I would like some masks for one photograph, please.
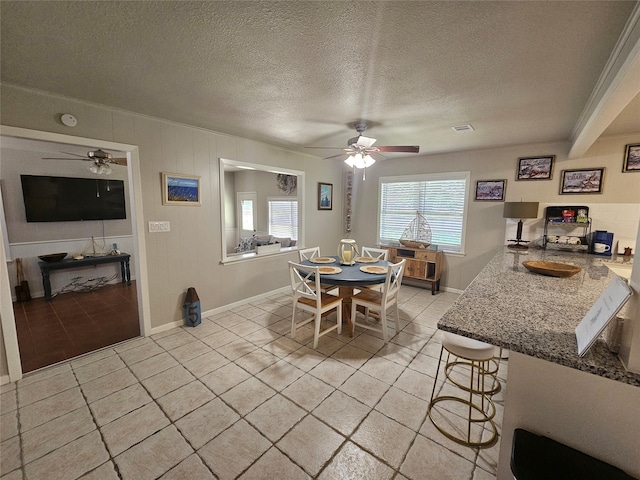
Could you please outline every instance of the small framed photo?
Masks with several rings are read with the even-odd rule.
[[[332,210],[332,203],[333,185],[328,183],[324,183],[318,182],[318,210]]]
[[[162,205],[177,205],[200,206],[200,177],[181,174],[162,172]]]
[[[482,201],[504,201],[504,198],[506,186],[506,180],[481,180],[476,182],[476,187],[475,200]]]
[[[561,183],[560,194],[579,194],[602,193],[604,172],[605,168],[596,168],[592,169],[564,170],[563,169]]]
[[[623,172],[636,172],[640,171],[640,144],[630,144],[626,145],[624,162],[623,167]]]
[[[548,156],[532,157],[527,157],[519,158],[518,165],[517,180],[550,180],[552,177],[553,165],[555,157],[553,154]]]

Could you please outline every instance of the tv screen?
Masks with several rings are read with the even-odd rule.
[[[111,180],[46,176],[21,175],[22,188],[27,222],[51,222],[93,220],[120,219],[126,219],[124,184],[123,180]]]

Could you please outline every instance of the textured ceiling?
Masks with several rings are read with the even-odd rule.
[[[90,2],[35,2],[1,1],[1,78],[4,83],[23,86],[293,148],[309,145],[342,147],[355,133],[350,124],[362,118],[369,122],[368,135],[377,138],[380,145],[420,145],[421,152],[430,153],[518,144],[568,140],[634,7],[631,1],[505,2],[334,1]],[[640,132],[639,121],[615,121],[608,133],[630,128]],[[476,132],[456,135],[450,126],[471,123]],[[320,150],[312,152],[327,156],[336,152]]]

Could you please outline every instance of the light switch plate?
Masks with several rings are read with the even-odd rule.
[[[148,228],[150,233],[154,233],[169,232],[170,230],[170,222],[168,221],[149,221],[148,224]]]

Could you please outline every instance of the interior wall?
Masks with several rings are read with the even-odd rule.
[[[582,158],[569,160],[567,156],[570,146],[569,142],[514,146],[502,148],[477,150],[425,156],[410,156],[377,162],[367,173],[365,182],[359,174],[354,175],[355,204],[353,210],[353,235],[360,245],[373,245],[377,240],[377,219],[380,177],[462,171],[471,171],[471,179],[469,187],[469,208],[467,221],[465,255],[445,254],[442,285],[453,289],[464,290],[495,253],[496,249],[505,243],[506,226],[508,222],[503,217],[503,202],[485,201],[474,201],[477,180],[495,180],[506,179],[505,201],[535,201],[554,204],[640,204],[640,172],[622,172],[625,144],[640,143],[640,131],[638,134],[604,138],[597,141]],[[561,172],[565,169],[594,168],[605,167],[603,194],[588,194],[560,195]],[[555,155],[555,163],[551,180],[516,181],[518,158],[523,157],[542,156]],[[609,224],[613,231],[619,223],[638,221],[621,217]]]

